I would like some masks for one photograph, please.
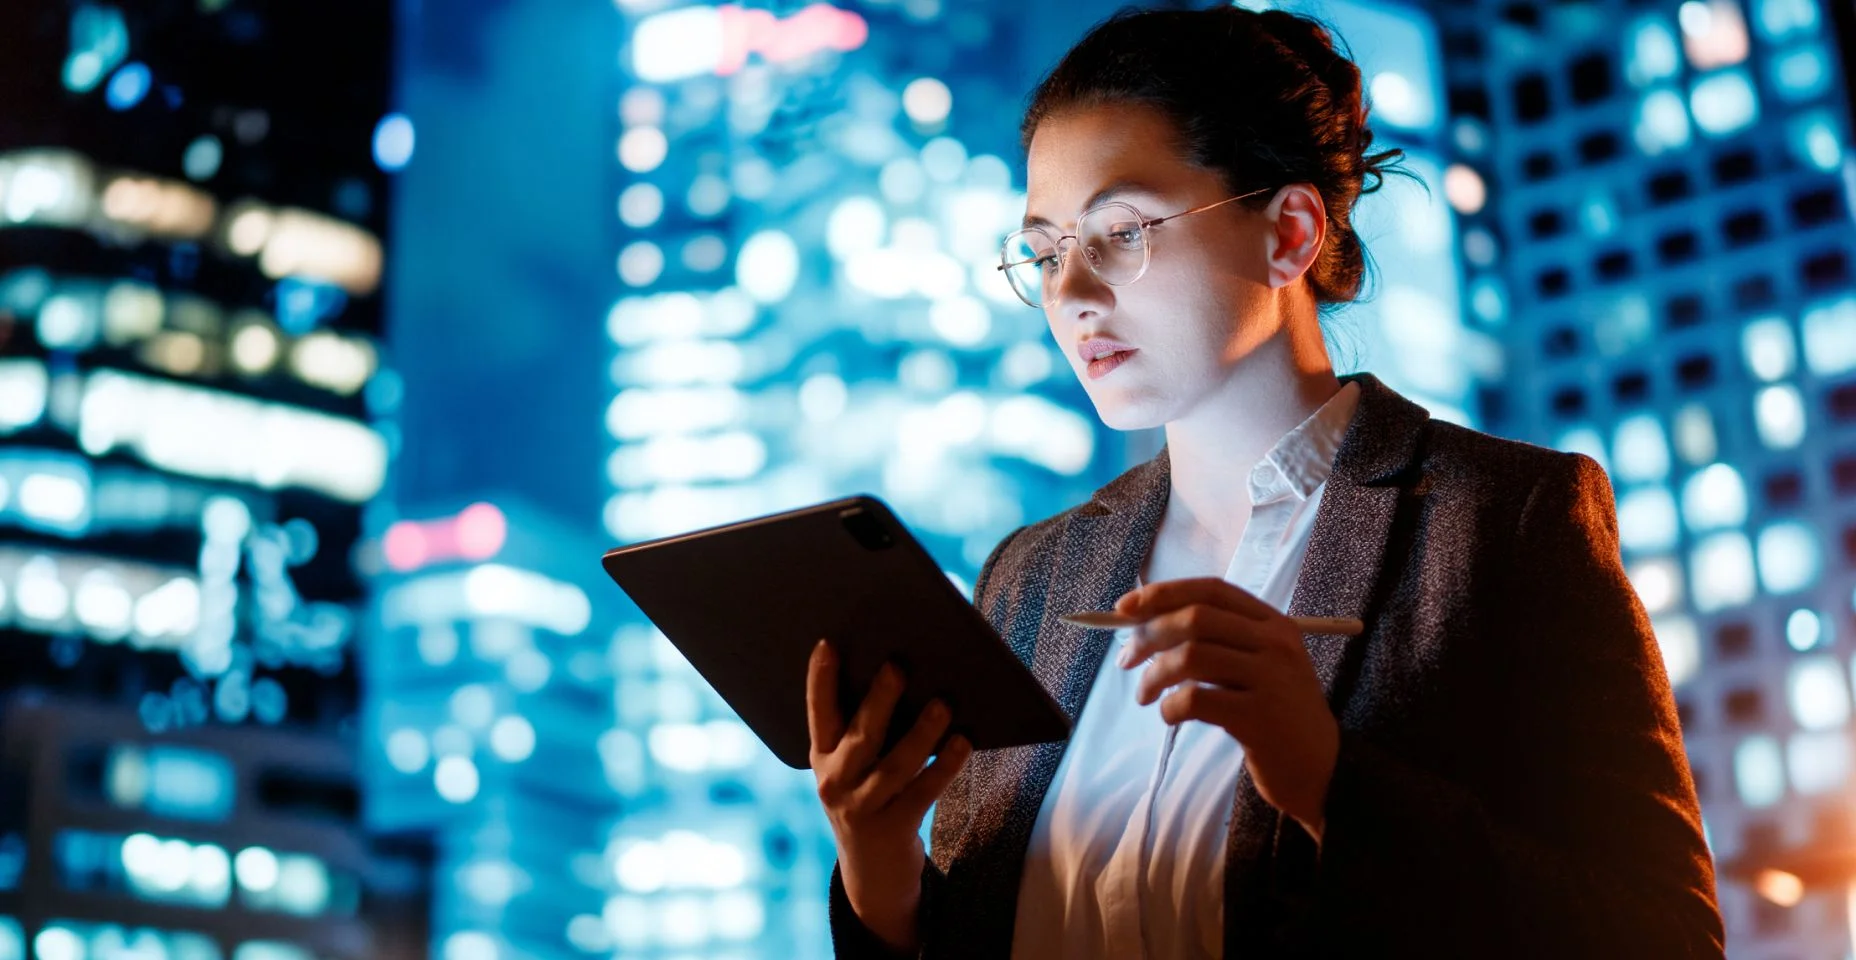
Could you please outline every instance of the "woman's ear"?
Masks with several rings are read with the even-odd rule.
[[[1319,192],[1305,182],[1282,187],[1263,213],[1269,228],[1266,234],[1266,264],[1268,286],[1279,289],[1292,284],[1314,265],[1324,242],[1327,222],[1324,203]]]

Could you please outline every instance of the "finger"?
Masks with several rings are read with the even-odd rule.
[[[1160,700],[1160,712],[1162,719],[1169,724],[1178,724],[1190,720],[1196,720],[1224,728],[1241,741],[1245,738],[1240,734],[1247,729],[1248,706],[1253,695],[1251,691],[1224,688],[1188,682]]]
[[[845,772],[852,777],[859,777],[870,769],[883,745],[890,718],[904,688],[901,672],[890,663],[881,668],[840,743],[839,749],[844,752],[843,763]]]
[[[1213,577],[1180,579],[1149,584],[1122,597],[1116,604],[1115,611],[1133,616],[1152,617],[1195,604],[1216,606],[1253,619],[1267,619],[1281,614],[1260,598],[1225,580]]]
[[[1194,641],[1185,643],[1159,654],[1142,674],[1136,688],[1136,702],[1144,706],[1153,702],[1168,688],[1189,681],[1212,684],[1226,688],[1245,689],[1253,687],[1263,662],[1255,650]]]
[[[1170,612],[1147,622],[1135,631],[1119,662],[1124,669],[1138,665],[1154,655],[1190,641],[1202,641],[1233,647],[1261,649],[1269,644],[1269,635],[1262,629],[1264,622],[1209,605],[1194,605]]]
[[[948,710],[938,699],[926,707],[911,729],[878,763],[859,791],[867,809],[881,808],[895,798],[923,768],[933,753],[936,745],[948,728],[951,718]]]
[[[963,736],[957,735],[950,739],[930,765],[902,790],[891,805],[909,814],[918,823],[960,772],[972,753],[971,743]]]
[[[836,656],[827,640],[821,639],[815,646],[809,658],[806,691],[808,723],[813,755],[817,756],[834,752],[843,733],[843,725],[837,697],[838,667]]]

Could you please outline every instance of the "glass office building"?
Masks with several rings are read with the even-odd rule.
[[[5,712],[5,773],[0,791],[0,957],[262,959],[403,956],[423,940],[417,859],[375,850],[360,829],[352,741],[357,688],[352,649],[363,588],[349,559],[365,506],[382,489],[394,443],[373,421],[384,378],[378,346],[385,177],[373,154],[387,94],[390,12],[359,3],[307,9],[207,1],[198,3],[13,3],[0,12],[0,87],[7,91],[0,132],[0,696]]]
[[[1460,214],[1470,318],[1503,342],[1506,376],[1485,407],[1489,430],[1594,456],[1613,476],[1624,565],[1652,618],[1675,691],[1719,877],[1732,957],[1844,956],[1849,949],[1851,616],[1856,544],[1848,502],[1856,487],[1851,431],[1856,417],[1856,299],[1852,299],[1848,84],[1834,36],[1847,11],[1810,0],[1690,0],[1681,3],[1441,4],[1455,175],[1445,186]]]

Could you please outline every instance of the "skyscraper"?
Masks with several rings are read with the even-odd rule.
[[[22,867],[0,879],[0,945],[52,958],[161,948],[185,957],[379,956],[394,949],[357,906],[394,898],[399,887],[361,842],[350,751],[357,692],[350,648],[361,589],[347,555],[393,455],[393,436],[370,422],[393,390],[377,349],[386,178],[375,158],[396,148],[385,114],[391,20],[363,3],[308,9],[208,2],[135,5],[22,3],[0,12],[9,52],[0,68],[9,103],[0,124],[0,632],[14,794],[3,844]]]
[[[1449,3],[1436,7],[1444,32],[1454,155],[1466,170],[1448,192],[1466,220],[1461,240],[1473,317],[1504,343],[1508,375],[1485,410],[1492,431],[1593,455],[1612,473],[1625,566],[1652,618],[1676,695],[1712,848],[1722,869],[1720,895],[1733,957],[1844,954],[1850,947],[1843,877],[1812,877],[1829,889],[1810,894],[1798,874],[1803,853],[1850,846],[1850,651],[1853,544],[1846,502],[1856,486],[1849,436],[1856,419],[1856,299],[1852,299],[1848,110],[1829,12],[1814,0],[1689,0],[1679,3]]]

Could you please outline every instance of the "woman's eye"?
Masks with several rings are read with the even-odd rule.
[[[1139,249],[1142,239],[1141,233],[1138,228],[1131,225],[1126,227],[1118,227],[1109,231],[1108,237],[1119,249]]]
[[[1046,274],[1054,274],[1058,266],[1058,257],[1054,255],[1047,255],[1033,262]]]

